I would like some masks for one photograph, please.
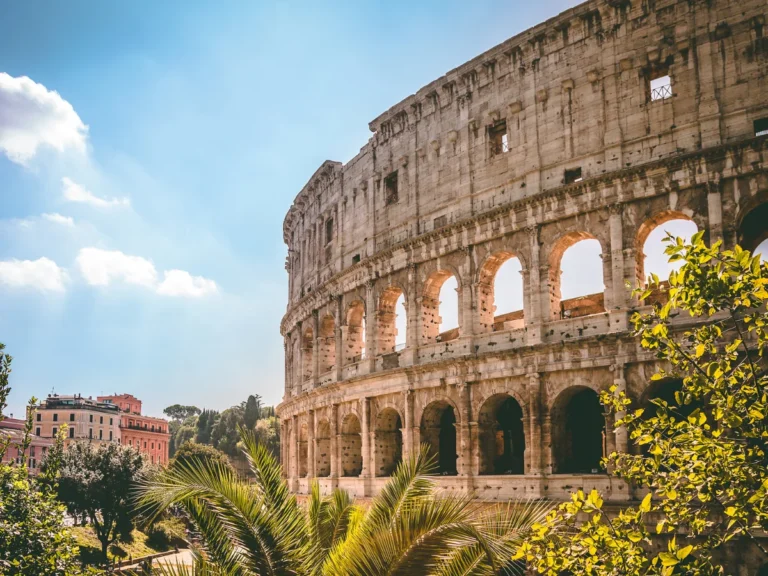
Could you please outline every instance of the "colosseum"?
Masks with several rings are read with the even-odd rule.
[[[492,501],[518,497],[565,498],[574,488],[599,489],[610,502],[633,500],[633,489],[601,468],[604,453],[632,450],[626,435],[601,408],[597,394],[616,384],[640,404],[671,393],[680,382],[650,382],[659,365],[631,333],[629,317],[666,298],[662,290],[639,302],[631,290],[645,283],[647,239],[672,221],[684,221],[729,246],[757,247],[768,235],[768,49],[765,0],[590,0],[510,39],[435,80],[370,122],[371,138],[350,162],[325,161],[297,196],[284,221],[284,239],[288,247],[289,304],[281,326],[285,347],[285,391],[279,410],[283,436],[282,458],[292,492],[305,493],[314,477],[324,492],[339,486],[358,496],[376,495],[400,460],[425,442],[437,458],[440,486]],[[577,258],[572,268],[598,282],[596,293],[578,293],[563,272],[566,258]],[[572,250],[591,243],[596,252]],[[695,320],[678,319],[680,329]]]

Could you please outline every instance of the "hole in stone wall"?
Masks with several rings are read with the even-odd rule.
[[[582,168],[580,167],[570,169],[566,169],[564,173],[564,183],[569,184],[579,182],[583,180],[582,175]]]
[[[650,101],[658,101],[667,99],[672,97],[673,93],[672,91],[671,78],[669,74],[669,70],[667,66],[662,66],[653,70],[648,77],[648,91]]]
[[[509,146],[507,130],[506,120],[500,120],[488,127],[490,151],[491,156],[493,156],[505,153],[509,151]]]
[[[605,452],[605,424],[603,410],[596,392],[585,387],[577,387],[563,393],[562,397],[557,400],[552,421],[556,425],[552,444],[555,457],[555,473],[586,474],[602,472],[601,459]]]
[[[398,191],[398,171],[395,171],[386,177],[384,181],[386,198],[385,196],[385,205],[389,206],[398,202],[399,198]]]
[[[754,121],[754,131],[756,137],[768,135],[768,118],[764,118],[758,119]]]
[[[329,218],[325,224],[325,243],[326,245],[331,243],[333,239],[334,225],[333,218]]]

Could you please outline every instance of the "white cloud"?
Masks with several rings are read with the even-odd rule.
[[[76,262],[81,273],[89,285],[107,286],[113,281],[122,281],[126,283],[140,285],[152,288],[157,284],[157,272],[152,262],[140,257],[127,255],[119,251],[112,251],[95,248],[85,248],[80,250]]]
[[[142,257],[126,255],[122,252],[106,250],[91,247],[80,249],[76,262],[81,274],[89,285],[107,286],[114,282],[123,282],[143,286],[163,295],[177,297],[201,297],[218,292],[217,284],[212,280],[202,277],[190,275],[187,271],[174,269],[164,272],[164,280],[159,284],[156,268],[152,262]]]
[[[12,259],[7,261],[0,261],[0,283],[16,288],[34,288],[41,291],[63,292],[65,288],[66,272],[50,259],[43,257],[33,261]]]
[[[35,82],[26,76],[15,78],[5,73],[0,73],[0,151],[4,152],[11,161],[24,165],[33,158],[41,146],[49,146],[61,152],[69,148],[83,153],[86,148],[88,128],[82,121],[70,103],[65,100],[55,91],[50,91],[43,85]]]
[[[72,217],[64,216],[60,214],[56,213],[42,213],[42,218],[51,222],[58,224],[69,227],[74,227],[74,221]]]
[[[101,208],[109,208],[123,206],[129,206],[130,202],[128,198],[116,198],[106,199],[98,197],[79,184],[67,177],[62,177],[63,195],[67,201],[82,203]]]
[[[190,275],[189,272],[181,270],[164,271],[164,279],[157,289],[158,294],[173,296],[200,297],[218,292],[216,283],[212,280],[197,276]]]

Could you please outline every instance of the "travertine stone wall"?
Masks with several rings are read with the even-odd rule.
[[[298,195],[283,223],[288,248],[289,304],[281,326],[286,352],[285,398],[279,408],[285,442],[282,458],[292,491],[307,492],[310,478],[317,476],[324,491],[339,486],[361,496],[377,492],[398,460],[427,442],[443,467],[441,486],[491,500],[517,496],[563,498],[576,488],[599,488],[608,501],[633,499],[631,487],[591,466],[596,454],[629,448],[626,434],[592,406],[596,394],[616,384],[641,404],[660,391],[649,388],[650,376],[659,368],[653,356],[643,351],[628,330],[628,315],[650,303],[636,301],[628,287],[643,285],[643,245],[652,229],[672,219],[690,219],[712,239],[751,248],[768,233],[768,139],[755,133],[768,117],[768,43],[763,35],[767,7],[763,0],[709,0],[637,2],[591,0],[509,40],[449,72],[371,121],[372,138],[349,163],[325,161]],[[565,250],[582,239],[597,239],[602,250],[604,292],[568,301],[561,300],[560,265]],[[516,256],[522,266],[523,310],[499,317],[495,313],[493,280],[502,262]],[[440,335],[439,290],[451,275],[458,281],[459,329]],[[399,294],[404,294],[407,319],[406,348],[396,350],[393,317]],[[652,94],[650,80],[669,75],[667,92]]]

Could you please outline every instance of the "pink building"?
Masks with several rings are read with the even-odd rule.
[[[110,396],[100,396],[96,399],[101,403],[116,406],[120,412],[120,422],[121,442],[125,445],[132,446],[148,456],[152,464],[166,464],[168,460],[170,437],[168,423],[165,419],[141,415],[142,402],[131,394],[115,394]]]
[[[3,463],[14,462],[20,465],[22,454],[21,446],[24,436],[24,420],[11,418],[6,418],[0,421],[0,437],[10,438],[10,444],[8,449],[2,459]],[[54,444],[54,440],[48,438],[44,438],[32,433],[30,446],[27,452],[28,459],[27,464],[32,475],[36,475],[39,471],[40,466],[47,452]]]

